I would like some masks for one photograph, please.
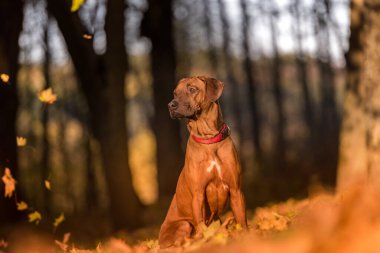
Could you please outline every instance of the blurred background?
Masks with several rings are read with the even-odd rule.
[[[35,0],[15,1],[1,0],[3,46],[7,55],[0,58],[0,65],[9,67],[10,83],[2,85],[1,106],[2,135],[0,171],[9,166],[17,182],[17,197],[42,213],[41,227],[48,226],[48,220],[63,212],[67,218],[62,230],[78,226],[88,235],[105,233],[120,229],[133,229],[160,223],[164,217],[182,166],[188,134],[185,121],[171,120],[166,107],[177,81],[183,77],[195,75],[208,75],[224,81],[225,89],[221,101],[225,121],[230,125],[234,141],[238,149],[243,167],[243,186],[249,210],[269,202],[308,196],[311,187],[320,185],[333,189],[336,181],[342,102],[346,74],[345,54],[348,50],[349,22],[349,0],[196,0],[192,1],[182,0],[88,0],[76,11],[69,10],[74,3],[68,0]],[[15,221],[26,220],[26,215],[15,211],[14,200],[0,200],[0,220],[12,226]],[[52,104],[42,103],[38,98],[38,92],[51,87],[58,100]],[[24,137],[28,141],[25,146],[17,146],[14,136]],[[46,189],[45,180],[50,181],[51,189]],[[10,128],[5,127],[4,122],[10,123]]]

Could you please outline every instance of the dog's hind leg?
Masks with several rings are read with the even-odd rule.
[[[190,237],[191,233],[193,229],[191,224],[187,221],[181,220],[183,221],[176,221],[164,223],[161,228],[161,232],[164,229],[165,233],[160,232],[159,243],[161,249],[179,245],[183,243],[186,238]]]

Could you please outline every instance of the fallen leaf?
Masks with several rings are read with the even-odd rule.
[[[51,190],[51,185],[50,181],[46,180],[44,181],[45,187],[46,189]]]
[[[235,230],[240,231],[242,230],[242,225],[240,223],[236,223],[238,224],[235,224]]]
[[[57,228],[65,219],[65,217],[63,213],[61,213],[59,217],[56,218],[53,224],[54,228]]]
[[[75,12],[76,11],[84,4],[84,0],[72,0],[71,11],[71,12]]]
[[[219,221],[213,221],[210,225],[205,227],[203,230],[203,237],[206,239],[208,239],[214,236],[218,231],[218,230],[221,226],[221,225]]]
[[[9,75],[4,73],[2,73],[1,75],[0,73],[0,78],[4,83],[8,83],[9,81]]]
[[[144,241],[143,244],[149,249],[159,248],[159,245],[158,240],[146,240],[148,241]]]
[[[105,252],[120,252],[131,253],[132,251],[132,250],[129,245],[126,244],[123,240],[114,238],[112,238],[106,243],[104,248]]]
[[[28,215],[29,221],[31,223],[35,223],[37,225],[39,224],[42,218],[41,214],[37,211],[35,211],[33,212]]]
[[[26,203],[23,201],[19,202],[16,203],[17,209],[17,210],[22,211],[28,209],[28,207],[27,203]]]
[[[55,243],[65,252],[67,251],[68,247],[68,242],[70,238],[71,233],[70,235],[70,233],[65,233],[63,237],[63,240],[61,241],[55,240]]]
[[[5,168],[4,175],[3,174],[2,180],[5,185],[5,191],[4,196],[10,198],[15,190],[16,181],[14,179],[11,174],[11,172],[9,168]]]
[[[103,252],[102,246],[101,243],[98,243],[98,244],[95,251],[97,252],[95,253],[99,253]]]
[[[57,95],[53,93],[52,88],[48,88],[48,89],[43,90],[40,92],[38,97],[41,102],[48,104],[53,104],[57,99]]]
[[[27,143],[27,139],[23,137],[19,136],[17,136],[16,139],[17,145],[18,147],[22,147],[26,145]]]

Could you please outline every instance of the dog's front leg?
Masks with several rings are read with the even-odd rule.
[[[231,208],[233,212],[236,222],[241,225],[244,229],[248,229],[247,223],[245,209],[245,202],[243,194],[239,188],[235,188],[230,190],[230,200]]]
[[[195,238],[199,238],[202,236],[203,230],[205,226],[204,219],[205,218],[203,214],[205,197],[205,190],[203,187],[195,190],[193,194],[192,207],[194,223],[196,231],[195,232]]]

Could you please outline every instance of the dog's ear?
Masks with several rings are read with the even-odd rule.
[[[224,85],[221,81],[214,78],[203,76],[197,77],[207,84],[206,85],[206,96],[213,102],[217,101],[220,97],[223,91]]]

